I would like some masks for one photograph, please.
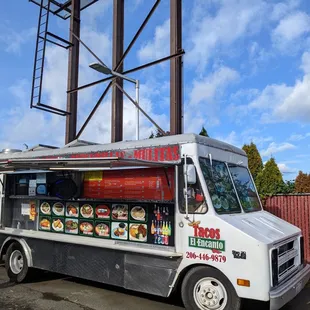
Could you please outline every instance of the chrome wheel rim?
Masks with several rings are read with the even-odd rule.
[[[211,277],[207,277],[199,280],[195,285],[193,293],[195,302],[199,309],[204,310],[222,310],[226,307],[227,303],[227,292],[224,286],[220,281],[216,279]]]
[[[16,250],[11,254],[9,264],[10,264],[10,268],[13,273],[17,275],[18,274],[21,272],[24,266],[24,263],[22,253],[18,250]]]

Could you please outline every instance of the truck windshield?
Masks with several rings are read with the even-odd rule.
[[[203,175],[207,185],[212,201],[214,207],[217,213],[222,214],[237,213],[241,213],[241,208],[233,185],[232,180],[230,175],[226,164],[212,159],[212,166],[209,159],[199,157],[201,158],[199,159]]]
[[[228,164],[231,173],[238,195],[244,211],[247,212],[260,211],[261,207],[255,187],[247,168],[240,166]]]
[[[260,203],[254,185],[247,168],[240,166],[231,164],[227,165],[226,163],[214,160],[211,161],[206,158],[200,158],[199,160],[206,184],[212,200],[213,205],[217,213],[222,214],[237,213],[241,213],[241,205],[245,213],[246,212],[260,211],[261,209]]]

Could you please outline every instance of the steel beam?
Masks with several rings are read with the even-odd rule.
[[[55,11],[54,10],[54,14],[57,14],[66,9],[71,5],[72,1],[70,0],[66,2],[67,3],[62,4],[60,8]]]
[[[136,108],[138,108],[140,112],[142,112],[145,117],[155,126],[162,135],[166,135],[165,131],[145,112],[137,103],[136,101],[132,99],[130,95],[119,85],[116,82],[116,87],[125,94],[128,99],[134,104]]]
[[[162,58],[145,64],[122,72],[123,75],[125,75],[153,66],[166,61],[170,60],[170,59],[183,56],[185,53],[184,49],[183,51],[182,49],[179,53]],[[113,76],[109,76],[109,77],[92,82],[88,84],[83,85],[75,89],[68,90],[67,93],[71,93],[75,92],[94,86],[99,84],[105,82],[109,81],[115,77]]]
[[[120,62],[122,58],[124,50],[124,0],[114,0],[113,11],[113,52],[112,67],[116,68]],[[112,99],[111,132],[111,141],[114,142],[123,141],[123,93],[116,86],[113,82],[112,95]],[[114,81],[122,87],[123,87],[123,80],[120,78],[118,78]],[[120,65],[116,71],[122,73],[123,69],[123,65]]]
[[[182,57],[179,57],[171,59],[170,64],[170,134],[179,134],[183,133],[183,62]],[[182,50],[182,0],[170,0],[170,43],[170,50],[171,54],[176,54]]]
[[[139,28],[131,41],[123,54],[118,64],[114,69],[114,71],[118,71],[120,67],[123,63],[127,55],[130,51],[131,49],[134,45],[136,41],[139,37],[145,27],[155,11],[160,3],[161,0],[157,0],[154,4],[153,6],[144,20]]]
[[[81,135],[90,121],[93,116],[97,110],[104,99],[110,88],[112,84],[112,82],[110,82],[101,96],[94,107],[84,123],[78,133],[76,137],[77,140]]]
[[[80,37],[80,13],[81,5],[80,0],[72,0],[72,5],[70,21],[70,41],[73,45],[69,50],[68,78],[68,82],[67,87],[68,90],[78,87],[79,65],[79,52],[80,46],[78,41],[75,36]],[[77,124],[77,111],[78,97],[78,93],[73,93],[67,94],[67,110],[71,115],[67,115],[66,122],[66,130],[65,143],[67,144],[74,140],[76,136]]]

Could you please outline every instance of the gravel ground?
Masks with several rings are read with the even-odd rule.
[[[0,268],[0,310],[57,310],[61,309],[72,310],[116,310],[120,309],[137,310],[179,310],[184,309],[180,300],[165,299],[143,294],[135,293],[109,286],[87,281],[71,278],[66,278],[55,274],[39,272],[37,276],[32,282],[18,285],[13,285],[8,282],[4,268]],[[310,310],[310,282],[300,295],[282,310]],[[263,310],[262,306],[244,305],[243,310],[249,309]]]

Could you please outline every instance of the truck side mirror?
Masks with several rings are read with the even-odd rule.
[[[196,170],[194,165],[192,164],[188,164],[187,166],[186,164],[187,171],[185,171],[185,172],[187,176],[187,183],[190,184],[196,184],[197,180],[196,179]]]

